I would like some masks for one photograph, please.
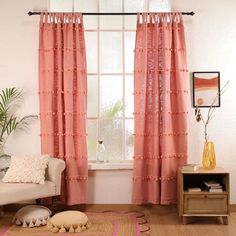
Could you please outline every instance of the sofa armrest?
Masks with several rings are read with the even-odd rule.
[[[61,177],[62,173],[65,168],[65,162],[63,160],[55,158],[50,157],[48,167],[46,171],[46,180],[48,180],[54,182],[56,187],[55,192],[57,193],[54,195],[60,195],[61,193]]]

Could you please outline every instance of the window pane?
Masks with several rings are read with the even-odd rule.
[[[87,117],[97,117],[98,105],[98,81],[96,76],[88,76],[88,88],[87,105]]]
[[[106,150],[104,155],[107,161],[108,160],[121,160],[123,155],[122,154],[122,148],[123,144],[122,139],[122,131],[123,129],[122,120],[119,120],[114,119],[110,120],[101,120],[100,123],[100,139],[104,141],[104,143]]]
[[[96,6],[98,5],[97,0],[74,0],[74,6],[75,12],[97,12],[98,7]]]
[[[125,12],[142,12],[147,11],[147,7],[145,3],[147,1],[143,0],[124,0],[124,6]],[[133,15],[129,16],[125,16],[125,29],[131,29],[135,30],[136,28],[137,16]]]
[[[97,73],[97,32],[85,32],[85,39],[86,49],[87,67],[87,73]]]
[[[100,79],[100,113],[102,117],[111,118],[115,117],[120,116],[122,115],[123,107],[123,81],[121,76],[101,76]]]
[[[143,0],[124,0],[124,6],[125,12],[142,12],[147,10],[146,8],[146,4],[145,2],[147,1]]]
[[[122,71],[122,33],[120,32],[101,32],[100,35],[100,72],[103,73],[121,73]]]
[[[170,3],[169,1],[171,0],[149,0],[149,10],[152,12],[169,12],[171,10],[170,7]]]
[[[135,40],[135,32],[126,32],[125,35],[125,72],[128,73],[133,73],[134,69],[134,58]]]
[[[74,8],[75,12],[97,12],[98,10],[98,5],[97,0],[74,0]],[[92,16],[83,15],[84,23],[85,30],[92,29],[97,29],[97,16]]]
[[[137,30],[136,29],[137,16],[133,15],[126,15],[124,21],[125,19],[125,29],[133,30]]]
[[[126,76],[125,79],[125,117],[133,117],[134,107],[134,97],[133,93],[134,87],[134,81],[133,76]]]
[[[120,0],[99,0],[99,12],[122,12],[122,1]]]
[[[66,0],[68,1],[62,0],[50,0],[50,11],[53,12],[71,12],[72,10],[72,0]]]
[[[126,120],[125,123],[125,159],[128,160],[133,160],[134,150],[134,134],[133,136],[134,130],[134,121],[133,119],[131,120]]]
[[[88,135],[87,139],[88,153],[89,160],[96,160],[96,153],[97,137],[97,120],[92,120],[88,119],[87,122],[87,131]]]
[[[122,29],[122,16],[113,16],[108,15],[104,16],[100,16],[100,29]]]
[[[97,30],[97,18],[98,16],[89,15],[85,15],[84,17],[83,15],[84,21],[84,26],[85,30]]]

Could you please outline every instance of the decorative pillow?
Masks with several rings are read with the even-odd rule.
[[[4,176],[10,165],[11,160],[11,156],[4,154],[0,156],[0,178],[1,180]]]
[[[49,160],[47,157],[43,156],[42,157],[36,156],[12,156],[11,158],[11,162],[10,166],[2,180],[4,182],[16,182],[33,183],[44,184],[45,182],[45,171],[47,167]]]
[[[22,227],[36,227],[44,225],[46,225],[49,218],[51,214],[51,211],[47,208],[43,206],[33,205],[28,205],[30,206],[26,206],[17,211],[13,220],[13,223],[14,221],[16,225],[22,225]]]
[[[66,211],[55,214],[52,218],[50,218],[47,224],[47,228],[52,232],[56,233],[58,232],[62,233],[68,231],[71,233],[76,233],[81,232],[85,230],[90,227],[91,227],[91,224],[86,214],[83,213],[79,211]]]
[[[1,156],[0,157],[0,171],[4,171],[9,168],[11,160],[11,156],[5,154]]]
[[[5,175],[5,171],[0,171],[0,181]]]

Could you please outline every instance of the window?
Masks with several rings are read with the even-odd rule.
[[[103,140],[106,148],[106,159],[112,161],[121,161],[132,160],[133,156],[133,132],[134,128],[133,111],[133,71],[135,39],[136,21],[136,16],[122,16],[118,15],[100,16],[88,16],[84,15],[84,20],[87,62],[88,84],[88,108],[87,119],[88,147],[89,160],[95,160],[96,148],[97,140]],[[50,7],[51,11],[60,12],[64,11],[87,12],[132,12],[155,11],[170,11],[169,0],[50,0]]]

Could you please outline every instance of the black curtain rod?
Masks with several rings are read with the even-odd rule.
[[[129,12],[125,13],[93,13],[89,12],[87,13],[82,13],[82,15],[136,15],[139,14],[134,12],[132,13],[127,13]],[[28,14],[30,16],[35,15],[39,15],[42,13],[40,12],[33,12],[29,11]],[[182,12],[182,15],[189,15],[193,16],[195,14],[192,10],[192,12]]]

